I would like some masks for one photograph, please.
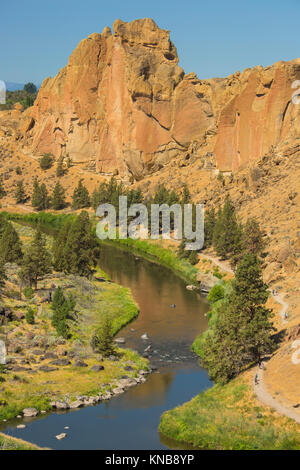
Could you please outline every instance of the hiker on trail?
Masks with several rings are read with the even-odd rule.
[[[286,311],[284,314],[284,319],[287,320],[288,319],[288,315]]]
[[[255,385],[258,385],[259,381],[258,378],[258,374],[256,374],[255,377]]]

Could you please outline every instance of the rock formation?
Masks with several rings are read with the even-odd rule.
[[[97,171],[106,174],[118,174],[123,178],[138,180],[163,166],[179,154],[186,155],[191,152],[199,156],[213,155],[220,170],[231,171],[261,157],[275,146],[281,145],[292,133],[297,134],[299,130],[299,108],[291,104],[293,81],[300,78],[300,60],[276,64],[272,67],[248,69],[224,79],[200,80],[192,73],[186,76],[179,66],[176,48],[170,40],[169,32],[161,29],[150,18],[127,23],[117,20],[113,26],[113,34],[107,26],[100,35],[96,33],[83,40],[70,57],[68,65],[54,78],[49,78],[44,81],[34,106],[27,111],[23,127],[26,150],[36,155],[51,153],[56,157],[69,154],[74,162],[91,162]]]

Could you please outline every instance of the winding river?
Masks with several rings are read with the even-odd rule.
[[[156,366],[158,371],[150,375],[145,383],[131,389],[122,395],[99,405],[65,413],[53,413],[27,421],[25,429],[16,429],[16,425],[20,424],[20,420],[12,422],[6,427],[0,426],[0,430],[8,434],[35,443],[40,446],[55,449],[94,449],[117,450],[147,449],[151,450],[166,449],[188,449],[189,447],[167,439],[158,433],[158,424],[162,413],[189,400],[201,391],[211,386],[207,372],[199,367],[197,359],[190,351],[190,346],[197,335],[208,327],[205,315],[207,308],[206,300],[196,292],[186,290],[186,283],[166,268],[139,258],[132,254],[109,246],[103,246],[101,254],[101,268],[108,273],[112,280],[131,289],[134,297],[140,308],[139,318],[123,329],[119,335],[126,339],[125,347],[130,347],[142,353],[151,343],[153,352],[149,358],[152,365]],[[65,431],[68,435],[64,440],[58,441],[55,436]],[[146,333],[150,340],[144,340],[140,337]],[[63,430],[67,425],[68,431]],[[173,303],[176,307],[170,308]]]

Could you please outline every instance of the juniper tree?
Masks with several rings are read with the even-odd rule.
[[[0,176],[0,199],[2,199],[6,194],[6,193],[3,182],[3,178],[4,177]]]
[[[52,197],[51,200],[51,204],[54,210],[60,210],[66,207],[65,192],[64,188],[62,186],[59,182],[57,182],[53,191]]]
[[[89,193],[87,189],[83,184],[83,180],[81,178],[78,183],[78,187],[74,189],[72,206],[74,210],[78,209],[82,209],[85,208],[90,207],[90,198]]]
[[[216,209],[212,208],[211,209],[207,209],[205,212],[204,228],[205,234],[205,247],[208,248],[212,246],[213,242],[213,236],[216,223],[216,217],[215,210]]]
[[[22,244],[20,240],[19,236],[15,229],[11,223],[7,223],[5,227],[4,231],[0,239],[0,256],[4,263],[18,263],[22,260],[23,256],[22,249]]]
[[[43,276],[52,272],[52,263],[51,256],[46,247],[46,241],[44,236],[38,228],[32,242],[25,253],[23,259],[21,272],[24,279],[29,283],[30,287],[35,286],[35,289],[37,289],[37,284],[39,279]]]
[[[22,204],[26,202],[27,198],[27,196],[24,188],[23,181],[19,181],[17,184],[15,195],[16,204]]]
[[[48,209],[50,206],[50,200],[47,189],[45,184],[43,182],[40,187],[37,178],[35,178],[34,181],[33,185],[32,202],[32,206],[39,211]]]
[[[189,204],[191,201],[191,197],[190,192],[188,188],[187,184],[184,184],[183,190],[182,199],[181,203],[184,204]]]
[[[56,169],[56,176],[59,178],[63,176],[64,176],[65,172],[64,163],[64,157],[61,157],[58,161]]]
[[[96,265],[99,254],[97,239],[92,229],[88,214],[87,212],[83,211],[75,220],[68,234],[67,240],[63,254],[66,261],[67,267],[66,265],[67,272],[84,276],[88,276],[92,273],[92,268]]]
[[[0,296],[1,294],[1,288],[2,290],[5,286],[5,282],[7,279],[7,278],[6,274],[3,260],[0,257]]]
[[[73,297],[70,295],[67,299],[65,296],[61,287],[58,287],[55,291],[52,302],[51,307],[53,312],[52,319],[52,325],[56,328],[58,335],[67,338],[69,335],[69,328],[67,320],[73,318],[74,311],[75,307],[75,303]]]
[[[26,312],[25,317],[27,323],[33,325],[35,322],[35,317],[34,310],[30,307],[28,307]]]
[[[55,270],[67,273],[70,267],[66,248],[70,231],[72,228],[72,222],[68,219],[61,228],[57,236],[54,238],[52,247],[53,261],[53,265]]]
[[[113,339],[114,337],[112,323],[111,319],[107,316],[105,316],[99,329],[96,331],[92,337],[91,344],[92,348],[96,353],[101,354],[105,357],[115,354],[116,351]]]
[[[243,229],[243,246],[245,251],[253,254],[258,256],[262,255],[267,245],[268,240],[264,233],[261,229],[258,222],[255,218],[249,218],[246,223]]]
[[[225,383],[236,376],[249,364],[259,362],[263,355],[272,352],[274,348],[273,329],[271,321],[272,311],[264,307],[268,297],[268,286],[263,282],[260,264],[256,256],[252,254],[245,254],[237,268],[235,278],[232,284],[232,290],[229,296],[222,301],[222,306],[212,328],[204,339],[202,347],[203,354],[202,363],[209,371],[210,377],[217,382]]]
[[[42,170],[46,170],[50,169],[53,165],[53,157],[51,154],[47,153],[43,155],[40,160],[40,166]]]
[[[213,237],[213,244],[216,251],[217,255],[224,259],[228,258],[231,254],[235,252],[235,248],[237,248],[240,242],[239,238],[240,234],[240,229],[238,221],[235,212],[234,206],[229,196],[227,194],[223,208],[223,209],[219,208],[217,219],[215,225]]]

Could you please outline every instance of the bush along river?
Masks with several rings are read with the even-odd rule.
[[[100,266],[110,277],[113,281],[131,289],[133,295],[140,308],[140,315],[136,320],[121,331],[118,336],[124,347],[129,347],[148,357],[151,365],[158,370],[148,377],[146,382],[130,389],[123,394],[99,405],[66,412],[57,412],[26,421],[26,429],[17,429],[20,420],[9,423],[7,427],[1,426],[1,430],[9,435],[29,441],[40,446],[55,449],[153,450],[166,449],[188,449],[187,444],[179,444],[160,435],[158,429],[161,414],[187,401],[212,385],[205,370],[199,367],[197,357],[190,351],[190,347],[197,335],[207,328],[205,313],[208,309],[207,301],[198,292],[186,290],[186,283],[166,268],[109,245],[102,245]],[[54,437],[61,433],[67,433],[66,438],[59,441]]]

